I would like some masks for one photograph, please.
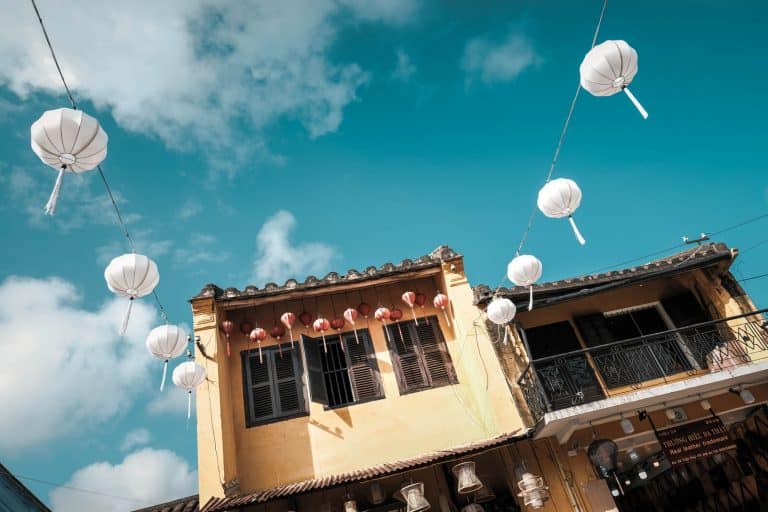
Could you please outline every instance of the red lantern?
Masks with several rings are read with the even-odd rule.
[[[226,348],[227,356],[230,357],[230,336],[232,332],[234,327],[234,323],[230,320],[224,320],[221,324],[221,328],[225,335],[227,341]]]
[[[374,314],[375,319],[382,322],[384,325],[384,329],[387,336],[388,341],[392,342],[389,335],[389,331],[387,327],[386,322],[391,316],[391,312],[389,308],[383,307],[379,307]]]
[[[390,320],[394,322],[398,322],[403,317],[403,313],[400,309],[396,308],[393,308],[390,312]],[[404,339],[401,326],[399,323],[397,325],[401,340]]]
[[[312,324],[314,318],[312,314],[306,311],[304,311],[299,315],[299,319],[302,324],[303,324],[305,328],[309,328]]]
[[[366,319],[367,319],[370,313],[371,309],[372,309],[370,305],[364,302],[361,302],[358,307],[357,309],[360,314]]]
[[[417,326],[418,324],[418,320],[415,314],[414,306],[416,299],[416,294],[412,291],[407,291],[403,293],[402,298],[403,302],[411,309],[413,318]]]
[[[257,327],[252,330],[249,335],[250,341],[258,343],[259,357],[260,363],[263,363],[263,358],[262,353],[261,342],[267,338],[267,332],[262,328]]]
[[[280,319],[282,324],[289,330],[291,340],[291,344],[292,350],[294,347],[294,342],[292,332],[292,327],[296,320],[296,315],[291,312],[286,312],[282,314]]]
[[[331,320],[330,324],[332,328],[336,330],[339,336],[339,341],[342,351],[344,351],[344,344],[341,335],[341,329],[345,326],[345,319],[340,317],[336,317]]]
[[[423,310],[427,299],[425,294],[421,293],[416,293],[414,302],[417,305]],[[425,317],[425,321],[428,326],[429,324],[429,317]]]
[[[446,319],[447,324],[450,328],[451,324],[446,309],[449,305],[449,299],[445,294],[439,293],[434,297],[433,303],[434,307],[442,309],[443,312]]]
[[[330,328],[330,323],[326,318],[319,317],[314,321],[313,325],[314,331],[321,333],[323,342],[324,352],[327,352],[327,348],[325,336],[325,332]]]
[[[270,335],[277,340],[278,344],[278,348],[280,357],[282,358],[282,348],[280,343],[281,339],[285,334],[285,327],[279,324],[275,324],[270,331]]]
[[[242,321],[239,327],[240,331],[240,332],[246,336],[248,336],[251,331],[252,329],[253,331],[254,326],[251,322],[247,321]]]
[[[352,325],[354,330],[356,341],[359,345],[359,340],[355,325],[355,323],[358,317],[358,310],[350,307],[346,309],[343,313],[344,318]]]

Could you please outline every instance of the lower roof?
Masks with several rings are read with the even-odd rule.
[[[199,495],[194,495],[164,503],[151,506],[133,511],[134,512],[199,512]]]
[[[317,478],[284,485],[239,496],[219,498],[212,498],[202,507],[201,512],[216,512],[232,510],[242,507],[321,490],[337,486],[376,479],[426,467],[458,458],[472,455],[519,440],[529,438],[533,431],[529,430],[522,432],[518,431],[508,433],[486,440],[460,446],[450,449],[431,452],[412,458],[377,465],[351,472]]]

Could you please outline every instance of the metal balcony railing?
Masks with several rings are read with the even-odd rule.
[[[685,327],[533,360],[525,368],[517,382],[528,404],[531,413],[537,421],[548,412],[598,400],[627,390],[667,382],[669,378],[698,374],[704,371],[714,371],[768,357],[768,322],[764,316],[768,309],[763,309],[748,314],[715,320]]]

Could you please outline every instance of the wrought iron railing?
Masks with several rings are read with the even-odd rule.
[[[753,313],[716,320],[676,329],[533,360],[526,367],[518,379],[518,384],[528,404],[531,414],[538,420],[544,413],[598,400],[623,388],[635,389],[652,384],[667,382],[668,378],[686,373],[691,375],[707,371],[715,371],[768,357],[768,322],[764,316],[768,308]]]

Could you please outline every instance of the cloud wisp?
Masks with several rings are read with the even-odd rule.
[[[485,37],[478,37],[471,40],[466,44],[460,65],[470,81],[479,78],[483,83],[508,82],[513,80],[530,67],[536,65],[540,60],[530,40],[522,34],[512,31],[502,40],[495,40]]]

